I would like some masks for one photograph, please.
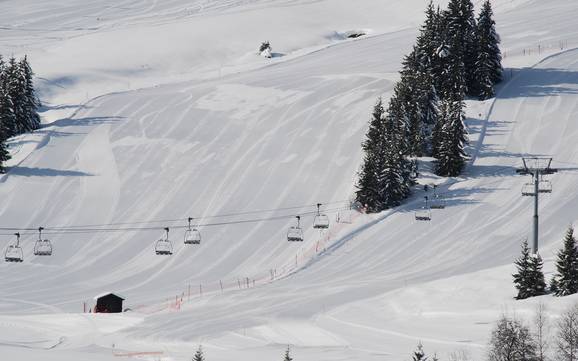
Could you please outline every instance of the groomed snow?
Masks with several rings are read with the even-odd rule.
[[[165,1],[84,2],[60,0],[48,7],[41,2],[13,0],[2,2],[0,54],[28,54],[38,76],[46,126],[35,133],[11,140],[14,168],[0,179],[0,226],[26,228],[148,221],[159,230],[48,235],[54,243],[54,256],[42,258],[32,256],[34,231],[23,236],[24,264],[0,264],[0,353],[19,360],[111,360],[123,356],[143,359],[186,360],[201,343],[209,360],[279,359],[287,344],[292,344],[295,360],[361,360],[406,359],[419,340],[442,359],[461,349],[481,360],[492,324],[502,311],[528,318],[539,301],[545,302],[553,316],[575,301],[575,297],[514,302],[510,276],[521,238],[528,236],[532,203],[518,193],[526,179],[513,173],[523,154],[551,155],[565,171],[553,176],[554,193],[541,199],[541,250],[548,272],[566,226],[577,218],[576,124],[578,81],[578,50],[565,49],[578,46],[577,9],[570,0],[526,1],[494,0],[505,55],[506,79],[495,100],[468,103],[471,163],[462,177],[441,182],[440,187],[450,200],[447,209],[434,212],[431,224],[416,223],[412,216],[423,194],[420,190],[401,208],[371,216],[356,216],[352,225],[334,224],[325,236],[311,229],[313,216],[304,216],[305,242],[296,245],[283,239],[295,213],[314,211],[316,202],[324,202],[332,219],[354,192],[353,179],[361,158],[360,149],[372,104],[378,96],[387,97],[397,77],[400,60],[412,45],[426,1],[347,1]],[[164,226],[183,227],[187,216],[200,218],[212,215],[293,207],[302,207],[198,221],[204,224],[286,216],[280,220],[201,227],[203,242],[196,248],[182,245],[182,229],[170,230],[176,253],[170,257],[155,256],[153,248]],[[82,314],[83,304],[104,291],[121,292],[132,312],[121,315]],[[266,39],[283,56],[268,60],[256,55],[257,46]],[[366,29],[369,35],[353,40],[336,40],[335,33]],[[10,231],[2,231],[3,245],[11,240]],[[278,277],[271,283],[271,269]]]

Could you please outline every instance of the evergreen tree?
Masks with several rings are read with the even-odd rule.
[[[205,360],[204,353],[202,349],[202,345],[201,347],[200,345],[196,352],[192,360],[193,361],[203,361]]]
[[[475,67],[475,85],[479,98],[483,100],[494,96],[494,85],[502,80],[502,76],[501,53],[499,47],[500,39],[495,29],[495,22],[493,19],[493,12],[491,6],[490,1],[486,0],[483,5],[477,23],[478,52]]]
[[[467,132],[464,123],[465,114],[464,113],[464,104],[463,100],[449,100],[445,99],[441,102],[440,113],[440,117],[441,127],[439,131],[437,142],[436,157],[437,157],[435,170],[437,175],[444,176],[456,176],[460,174],[465,164],[466,155],[464,148],[467,142],[466,136]]]
[[[23,125],[22,127],[23,131],[29,132],[38,129],[40,126],[40,118],[37,111],[40,103],[35,93],[33,82],[33,76],[34,74],[29,64],[26,56],[18,62],[19,70],[19,76],[20,80],[19,83],[21,87],[20,92],[22,97],[24,117],[22,120]]]
[[[383,103],[381,97],[375,105],[373,111],[372,116],[366,138],[362,145],[364,156],[363,164],[360,172],[357,184],[356,200],[366,207],[367,212],[378,212],[382,210],[383,206],[380,193],[379,175],[384,159],[383,153],[385,128]]]
[[[531,277],[530,284],[531,288],[532,296],[538,296],[546,294],[546,290],[547,288],[543,271],[543,260],[539,254],[533,254],[530,259],[530,273]]]
[[[288,346],[284,356],[284,361],[292,361],[293,359],[290,355],[290,347]]]
[[[11,158],[8,152],[7,147],[5,142],[9,137],[9,133],[10,129],[15,122],[15,118],[14,114],[12,110],[12,104],[10,99],[0,86],[0,173],[4,173],[6,170],[3,163]]]
[[[558,252],[556,266],[557,272],[555,275],[555,296],[564,296],[574,294],[578,292],[578,251],[576,248],[576,241],[573,234],[574,231],[572,227],[569,227],[565,236],[563,249]]]
[[[411,164],[404,155],[403,144],[404,133],[402,124],[396,116],[398,103],[395,97],[391,100],[385,120],[385,125],[384,161],[380,174],[379,180],[382,203],[385,208],[390,208],[399,205],[404,198],[409,194],[409,186],[411,175]]]
[[[469,93],[468,88],[469,84],[474,84],[474,73],[477,50],[476,29],[474,15],[474,7],[470,0],[450,0],[445,15],[445,42],[447,45],[447,53],[445,57],[444,78],[444,97],[448,94],[463,93]]]
[[[546,290],[546,285],[542,269],[543,265],[543,261],[539,254],[532,255],[526,239],[522,244],[522,249],[521,256],[515,262],[518,271],[513,275],[515,287],[518,291],[517,299],[524,299],[545,294]]]
[[[426,356],[424,351],[423,350],[423,345],[420,343],[418,343],[417,348],[414,352],[412,356],[412,360],[415,361],[427,361],[427,356]]]
[[[532,292],[531,277],[532,279],[530,265],[531,260],[530,249],[528,246],[527,240],[524,240],[522,244],[522,250],[521,255],[515,262],[517,272],[513,275],[514,281],[515,286],[518,292],[516,299],[525,299],[533,296]]]

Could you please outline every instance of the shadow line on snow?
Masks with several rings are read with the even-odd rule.
[[[93,174],[88,173],[80,171],[70,170],[61,170],[50,168],[36,168],[17,166],[9,169],[7,174],[10,175],[28,177],[70,177],[89,176],[93,176]]]
[[[506,99],[528,97],[537,97],[550,96],[558,94],[567,94],[574,95],[578,94],[578,72],[564,69],[552,68],[523,68],[519,69],[515,69],[518,74],[524,73],[524,76],[517,79],[514,76],[513,81],[517,83],[515,88],[506,88],[506,84],[504,84],[504,91],[499,92],[499,99]]]

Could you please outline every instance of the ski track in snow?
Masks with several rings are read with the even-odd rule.
[[[290,211],[270,212],[265,216],[288,215],[285,220],[202,228],[203,242],[199,247],[184,247],[181,228],[169,232],[176,251],[172,257],[155,257],[153,247],[164,226],[183,226],[187,216],[199,217],[241,211],[340,201],[352,195],[354,176],[361,158],[360,146],[373,101],[391,90],[402,55],[412,41],[413,31],[400,31],[337,44],[264,67],[202,81],[185,81],[125,92],[114,92],[88,100],[71,116],[48,125],[34,135],[33,143],[20,143],[15,168],[0,182],[0,223],[26,228],[183,218],[183,223],[158,222],[158,231],[50,235],[56,250],[51,259],[32,256],[34,234],[24,236],[25,263],[18,265],[0,263],[0,349],[20,358],[24,354],[10,346],[80,350],[87,347],[163,350],[171,359],[185,359],[198,342],[205,344],[216,360],[257,354],[263,358],[278,355],[278,344],[293,344],[310,359],[393,359],[408,353],[419,339],[440,353],[465,348],[479,357],[499,304],[511,304],[509,291],[486,291],[496,300],[470,300],[466,305],[455,294],[471,295],[466,281],[451,281],[455,275],[476,280],[482,289],[501,279],[493,270],[503,270],[518,253],[520,239],[528,233],[532,203],[518,194],[525,178],[514,174],[521,155],[554,155],[556,167],[572,169],[552,176],[555,192],[541,199],[542,254],[549,265],[565,225],[574,221],[577,190],[574,140],[578,129],[573,117],[578,109],[578,49],[547,56],[533,67],[523,68],[503,84],[473,136],[472,159],[464,175],[440,185],[448,198],[448,208],[434,212],[431,224],[417,223],[412,218],[423,194],[417,188],[413,198],[393,211],[357,218],[353,224],[336,230],[324,250],[312,255],[320,235],[311,229],[312,216],[304,217],[305,243],[287,244],[284,233],[293,222]],[[33,34],[38,29],[47,37],[70,38],[134,27],[163,26],[176,18],[257,9],[320,3],[324,1],[195,1],[186,5],[181,1],[162,2],[134,0],[99,6],[97,26],[72,15],[79,10],[72,0],[60,2],[67,11],[56,13],[27,0],[21,12],[32,14],[30,23],[7,22],[10,34],[0,40],[7,45],[23,31],[31,44],[52,43]],[[161,310],[166,302],[192,285],[195,297],[178,312],[166,311],[109,319],[93,315],[75,315],[92,296],[108,289],[127,295],[129,305]],[[528,37],[512,19],[522,15],[539,32],[545,25],[541,10],[518,3],[522,10],[497,13],[504,24],[503,37],[514,50]],[[261,281],[254,288],[235,290],[237,279],[266,275],[270,269],[286,270],[275,282]],[[572,11],[563,0],[555,0],[561,7],[547,6],[546,15],[559,19],[550,31],[557,35]],[[9,338],[9,326],[29,323],[35,334],[27,339]],[[196,297],[199,283],[205,287],[203,298]],[[220,281],[226,281],[226,293],[218,291]],[[108,359],[101,350],[94,360]],[[314,211],[312,205],[293,212]],[[462,334],[451,330],[467,327]]]

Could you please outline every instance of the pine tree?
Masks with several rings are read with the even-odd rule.
[[[6,141],[9,137],[11,127],[12,127],[15,122],[15,118],[14,114],[12,110],[12,104],[10,99],[4,90],[0,86],[0,173],[4,173],[6,170],[4,166],[4,163],[11,158],[7,150]]]
[[[557,271],[555,275],[555,296],[564,296],[574,294],[578,292],[578,251],[576,248],[576,241],[573,234],[574,232],[573,227],[569,227],[565,236],[563,249],[558,252],[556,266]]]
[[[465,115],[464,110],[465,105],[462,99],[456,100],[445,100],[441,101],[440,114],[441,128],[439,132],[439,137],[436,152],[437,157],[435,170],[437,175],[444,176],[456,176],[460,174],[465,165],[466,154],[464,148],[467,143],[467,133],[464,122]]]
[[[442,75],[444,75],[443,90],[443,97],[455,97],[455,93],[469,93],[468,86],[474,83],[474,73],[477,50],[476,31],[473,5],[470,0],[450,0],[447,9],[444,14],[445,22],[445,43],[447,47],[447,53],[444,59],[445,68]]]
[[[284,361],[292,361],[293,359],[290,355],[290,347],[288,346],[284,356]]]
[[[478,52],[475,67],[475,81],[474,81],[479,98],[483,100],[494,96],[494,85],[502,80],[501,50],[499,48],[500,39],[495,29],[495,22],[493,19],[493,12],[491,6],[490,1],[486,0],[483,5],[477,23]]]
[[[427,361],[427,356],[426,356],[424,351],[423,350],[423,345],[420,343],[418,343],[416,351],[413,352],[412,359],[414,361]]]
[[[409,183],[411,175],[411,167],[410,163],[404,155],[403,146],[404,131],[401,122],[396,116],[397,99],[394,97],[390,103],[387,114],[385,118],[386,129],[384,146],[384,162],[379,176],[380,192],[382,203],[385,208],[390,208],[399,205],[404,198],[409,194]]]
[[[531,262],[530,248],[528,246],[527,240],[524,240],[522,244],[522,250],[521,255],[515,262],[516,267],[517,271],[513,276],[515,286],[518,292],[516,299],[525,299],[533,296],[532,291],[531,279],[532,279],[530,262]]]
[[[515,287],[518,291],[517,299],[523,299],[543,295],[546,293],[546,285],[542,269],[543,265],[543,261],[539,254],[532,255],[526,239],[522,244],[522,249],[521,256],[515,262],[518,271],[513,275]]]
[[[530,274],[531,278],[530,281],[531,292],[532,296],[538,296],[546,294],[546,288],[547,288],[543,271],[543,260],[539,254],[533,254],[530,259]]]
[[[384,111],[382,99],[380,98],[375,105],[373,111],[372,116],[366,138],[362,145],[364,153],[364,159],[357,183],[356,200],[366,207],[367,212],[378,212],[384,209],[381,197],[379,180],[380,174],[384,160],[384,146],[385,130]]]
[[[38,129],[40,126],[40,118],[37,111],[40,103],[35,93],[33,82],[33,76],[34,74],[29,64],[26,56],[18,62],[19,70],[19,75],[20,81],[19,83],[21,87],[20,92],[22,97],[24,117],[22,120],[23,124],[23,131],[29,132]]]
[[[205,360],[204,353],[202,349],[202,345],[201,347],[200,345],[196,352],[192,360],[193,361],[203,361]]]

